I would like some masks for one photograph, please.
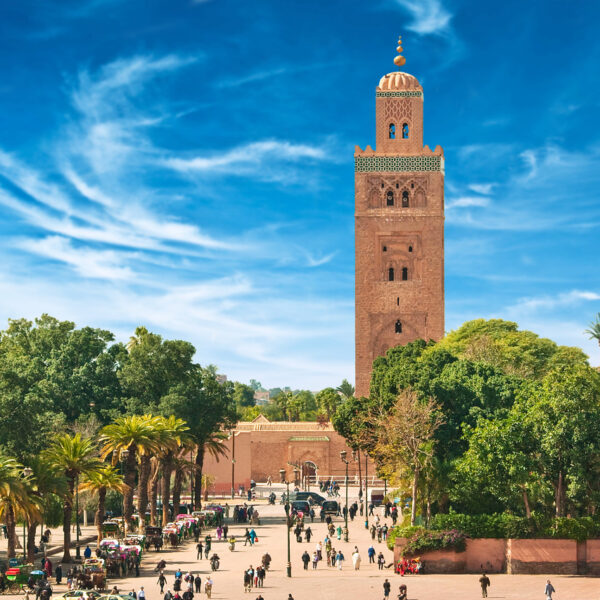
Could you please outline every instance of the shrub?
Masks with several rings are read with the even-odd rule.
[[[426,531],[424,527],[418,526],[397,526],[390,529],[388,533],[387,542],[388,547],[390,550],[394,550],[395,540],[397,537],[406,538],[412,538],[415,534],[420,533]]]
[[[459,552],[465,551],[466,547],[466,536],[461,532],[457,530],[441,531],[422,530],[416,532],[409,538],[408,542],[401,552],[402,556],[407,556],[417,555],[427,551],[449,549]]]

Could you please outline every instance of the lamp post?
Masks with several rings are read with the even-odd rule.
[[[76,505],[76,560],[81,560],[80,548],[79,535],[79,488],[78,484],[79,480],[79,474],[77,474],[75,478]]]
[[[23,522],[23,549],[24,565],[27,561],[27,550],[26,533],[26,529],[28,522],[26,515],[24,513]],[[25,467],[23,470],[23,474],[25,478],[29,478],[33,474],[33,470],[29,467]]]
[[[368,456],[366,452],[365,453],[365,509],[365,528],[367,529],[369,528],[368,511]]]
[[[281,481],[286,484],[286,500],[284,505],[286,516],[287,544],[287,577],[291,579],[291,568],[290,545],[290,519],[289,514],[290,510],[289,497],[289,482],[285,476],[286,474],[285,469],[280,469],[280,473]]]
[[[120,453],[121,471],[122,476],[125,480],[125,465],[128,459],[129,453],[129,449],[122,449]],[[122,512],[123,534],[125,535],[127,530],[126,521],[124,511],[124,491],[122,497]]]
[[[349,461],[346,459],[347,453],[344,449],[340,453],[340,457],[343,463],[345,463],[345,507],[344,516],[345,520],[344,539],[345,542],[348,542],[348,479],[348,469]]]

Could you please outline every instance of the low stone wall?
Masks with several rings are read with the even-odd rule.
[[[448,550],[439,550],[421,553],[420,557],[423,563],[425,573],[479,573],[483,571],[490,573],[531,574],[577,574],[600,575],[600,540],[589,540],[585,542],[563,539],[503,539],[483,538],[481,539],[468,539],[465,552],[456,552]],[[396,538],[394,553],[396,562],[400,559],[402,549],[406,544],[406,538]]]

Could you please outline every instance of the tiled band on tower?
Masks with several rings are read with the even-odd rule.
[[[355,147],[355,311],[356,397],[368,396],[373,361],[392,347],[421,338],[438,340],[444,335],[444,159],[442,147],[437,146],[434,151],[423,145],[423,89],[415,77],[402,71],[384,75],[376,89],[376,149]],[[395,62],[401,66],[405,62],[400,55]]]

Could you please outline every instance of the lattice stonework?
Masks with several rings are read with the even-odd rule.
[[[441,156],[355,156],[355,172],[432,172],[443,171],[443,161]]]
[[[401,99],[403,100],[390,100],[383,103],[383,116],[385,120],[390,120],[388,119],[397,120],[398,119],[412,121],[412,107],[409,100]]]
[[[423,93],[420,91],[376,91],[376,97],[423,97]]]

